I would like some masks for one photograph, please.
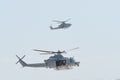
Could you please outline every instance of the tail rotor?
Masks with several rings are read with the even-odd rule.
[[[21,60],[22,62],[22,59],[26,56],[24,55],[21,59],[17,54],[16,56],[19,60],[15,63],[18,64]]]

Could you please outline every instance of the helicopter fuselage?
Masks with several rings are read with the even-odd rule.
[[[73,24],[67,23],[63,23],[59,25],[57,26],[59,27],[54,27],[50,26],[50,29],[54,30],[55,29],[65,29],[71,26]]]
[[[63,23],[58,26],[60,28],[67,28],[71,26],[73,24],[67,23]]]
[[[31,67],[38,68],[42,67],[47,68],[53,68],[57,70],[66,69],[71,69],[73,65],[74,66],[79,66],[79,63],[81,62],[77,62],[73,59],[75,58],[69,57],[71,58],[65,57],[64,57],[60,54],[56,54],[58,55],[55,55],[48,58],[50,59],[44,60],[44,63],[40,63],[28,64],[23,61],[24,60],[19,59],[20,64],[24,67]]]

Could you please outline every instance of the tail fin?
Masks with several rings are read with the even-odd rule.
[[[21,59],[20,57],[16,55],[17,58],[19,59],[16,63],[16,64],[19,63],[24,67],[27,66],[27,65],[28,64],[23,61],[21,60],[26,56],[24,55]]]
[[[50,29],[54,29],[51,25],[50,28]]]

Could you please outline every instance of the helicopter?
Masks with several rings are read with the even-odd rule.
[[[73,24],[67,23],[65,22],[67,22],[71,19],[66,19],[68,20],[64,21],[53,20],[53,22],[56,22],[60,24],[60,25],[57,26],[59,27],[54,27],[54,29],[51,25],[50,28],[51,30],[60,29],[65,29],[71,26]]]
[[[57,50],[59,51],[50,51],[42,50],[34,49],[32,50],[39,52],[43,52],[39,54],[43,55],[54,54],[54,56],[50,56],[49,59],[44,60],[44,63],[38,63],[28,64],[24,61],[22,59],[26,56],[24,55],[21,59],[20,57],[16,55],[17,58],[19,59],[16,63],[16,64],[19,63],[24,67],[28,67],[41,68],[51,68],[56,70],[71,69],[72,69],[73,66],[79,66],[80,62],[75,61],[73,57],[68,57],[70,58],[66,57],[65,57],[61,54],[66,53],[67,53],[64,49],[64,51]],[[79,47],[75,48],[69,50],[67,51],[71,51],[77,49],[79,49],[77,48]]]

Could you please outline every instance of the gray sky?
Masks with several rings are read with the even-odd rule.
[[[1,55],[0,61],[1,65],[0,72],[0,79],[5,80],[42,80],[114,80],[120,78],[120,57],[119,59],[120,53],[120,9],[119,11],[120,5],[120,0],[1,0],[0,3],[0,57]],[[40,62],[44,62],[42,61],[50,56],[42,56],[32,51],[35,47],[37,49],[56,50],[61,49],[59,50],[70,49],[79,46],[81,50],[76,50],[64,55],[69,57],[74,56],[76,60],[81,61],[80,67],[76,67],[72,70],[68,70],[56,71],[52,69],[48,69],[40,68],[42,69],[26,68],[21,68],[21,64],[15,65],[16,60],[18,59],[14,56],[17,54],[20,56],[27,55],[23,60],[29,63]],[[52,24],[57,24],[51,21],[53,20],[65,20],[71,18],[69,22],[73,24],[69,29],[52,31],[48,28]]]

